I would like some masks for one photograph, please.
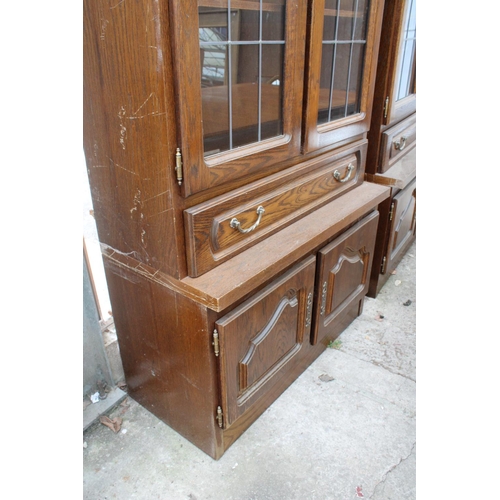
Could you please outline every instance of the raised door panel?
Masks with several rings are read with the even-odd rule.
[[[396,195],[393,200],[391,227],[390,228],[388,249],[386,258],[387,258],[386,272],[390,271],[394,267],[390,264],[397,261],[403,252],[404,253],[416,234],[416,179]]]
[[[312,344],[335,339],[354,318],[360,314],[362,307],[362,302],[368,288],[379,215],[376,210],[363,219],[341,236],[322,249],[318,254],[318,276],[315,295],[314,328],[312,336]]]
[[[224,416],[224,426],[228,427],[271,390],[278,383],[285,387],[292,383],[303,369],[302,358],[308,355],[315,269],[315,257],[310,257],[289,271],[215,323],[219,335],[222,406]]]
[[[181,190],[185,196],[252,175],[260,176],[278,163],[300,154],[303,58],[305,42],[306,11],[305,2],[297,0],[183,0],[173,1],[171,25],[174,44],[174,60],[179,146],[182,157],[184,179]]]
[[[309,62],[307,76],[304,139],[304,150],[307,152],[341,143],[368,131],[370,122],[383,6],[383,2],[379,0],[312,0],[310,28],[308,32],[308,50]]]

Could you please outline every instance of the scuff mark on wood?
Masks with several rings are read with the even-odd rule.
[[[103,40],[105,39],[105,33],[108,23],[109,25],[109,20],[104,19],[102,20],[101,21],[101,30],[100,39]]]
[[[138,175],[136,172],[129,170],[113,161],[108,155],[108,160],[115,166],[129,173],[137,176]]]
[[[124,150],[126,149],[125,143],[126,135],[126,128],[123,124],[123,119],[126,113],[125,108],[122,106],[118,114],[118,115],[120,122],[119,121],[120,129],[120,136],[119,141],[121,145]]]
[[[134,211],[137,211],[138,207],[140,207],[142,206],[142,202],[140,200],[141,192],[138,188],[137,191],[135,195],[134,196],[134,201],[133,199],[134,206],[130,211],[131,215]]]
[[[120,0],[117,4],[111,7],[110,6],[110,10],[114,9],[123,3],[124,3],[125,0]]]
[[[148,116],[158,116],[165,115],[167,112],[159,112],[159,100],[155,92],[152,92],[136,111],[132,113],[132,116],[125,117],[130,120],[146,118]],[[151,100],[149,107],[150,109],[152,106],[152,110],[145,112],[145,111],[141,112],[146,105]],[[141,113],[142,114],[138,115],[140,111]]]
[[[170,194],[170,190],[167,190],[163,192],[153,196],[145,200],[144,199],[144,203],[148,202],[154,199],[166,194]],[[168,196],[169,202],[170,200],[170,196]]]

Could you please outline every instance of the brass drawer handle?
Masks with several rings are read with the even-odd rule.
[[[393,143],[396,150],[402,151],[404,148],[406,144],[406,142],[408,138],[407,136],[402,136],[399,142],[394,141],[394,143]]]
[[[257,228],[257,227],[260,223],[262,216],[262,215],[265,211],[265,210],[262,206],[258,206],[257,211],[256,211],[258,216],[257,221],[250,227],[246,229],[242,229],[241,227],[241,223],[239,222],[237,218],[235,218],[231,219],[230,223],[230,227],[234,229],[237,229],[240,233],[245,234],[250,232]]]
[[[347,168],[346,174],[343,179],[341,179],[341,175],[339,171],[340,170],[335,170],[333,174],[333,177],[339,182],[344,183],[348,181],[350,179],[351,175],[355,168],[353,164],[351,163],[350,163]]]

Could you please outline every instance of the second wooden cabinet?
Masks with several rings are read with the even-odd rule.
[[[416,0],[385,0],[383,21],[383,34],[380,45],[371,127],[368,136],[368,149],[366,167],[366,180],[390,187],[391,191],[389,198],[380,209],[381,219],[377,235],[374,262],[368,296],[375,297],[390,276],[408,248],[416,237],[416,123],[417,119],[416,106]]]

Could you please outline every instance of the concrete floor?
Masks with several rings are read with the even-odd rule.
[[[90,500],[120,499],[171,500],[345,500],[360,498],[375,500],[408,500],[416,498],[416,247],[414,243],[376,299],[366,298],[363,313],[341,334],[338,348],[326,350],[302,375],[232,446],[219,461],[214,461],[130,398],[112,411],[109,418],[120,416],[124,421],[118,434],[101,424],[94,425],[84,432],[83,467],[83,498]]]

